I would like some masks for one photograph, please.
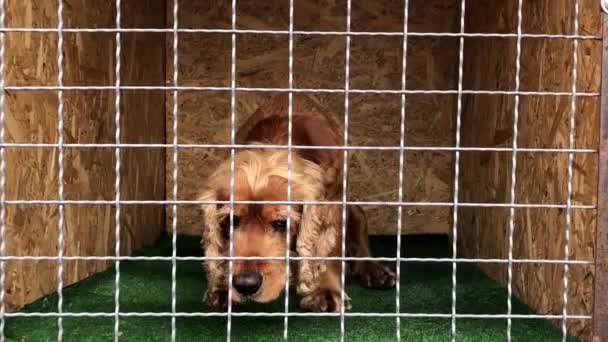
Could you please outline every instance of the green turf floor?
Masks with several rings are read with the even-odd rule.
[[[171,263],[162,261],[121,262],[120,312],[171,312]],[[448,263],[416,263],[401,264],[401,311],[409,313],[438,313],[449,314],[451,310],[451,287],[452,265]],[[506,314],[507,292],[484,276],[472,264],[458,264],[457,312],[465,314]],[[65,312],[114,312],[114,269],[92,277],[63,291]],[[199,261],[180,261],[177,266],[177,312],[207,312],[212,311],[200,302],[206,284]],[[232,321],[232,341],[281,341],[285,319],[280,317],[234,317]],[[171,332],[171,319],[167,317],[120,317],[120,341],[169,341]],[[338,341],[340,334],[340,319],[332,317],[290,317],[289,322],[289,339],[293,341]],[[226,341],[226,317],[183,317],[176,320],[177,341]],[[345,323],[347,340],[365,342],[394,341],[396,326],[395,318],[346,317]],[[113,341],[114,318],[63,318],[64,341]],[[28,318],[9,318],[5,330],[9,341],[55,341],[57,334],[57,318]],[[401,318],[401,335],[403,341],[450,341],[451,318]],[[352,312],[395,312],[395,289],[382,291],[365,289],[350,279],[347,283],[347,290],[353,300]],[[506,319],[457,319],[457,341],[504,341],[506,336]],[[513,341],[561,341],[561,333],[548,322],[540,319],[513,319]],[[406,257],[447,257],[451,253],[447,239],[439,237],[404,237],[402,255]],[[395,237],[375,237],[371,243],[376,256],[394,256]],[[201,256],[198,239],[180,237],[178,243],[178,256]],[[272,304],[239,306],[235,311],[260,312],[284,312],[284,297]],[[56,312],[57,298],[53,294],[25,308],[26,312]],[[170,239],[164,238],[155,247],[144,251],[143,255],[171,255]],[[531,312],[523,305],[514,301],[514,313],[523,314]],[[290,311],[299,312],[296,296],[290,296]]]

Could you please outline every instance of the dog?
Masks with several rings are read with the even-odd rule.
[[[275,257],[271,260],[233,260],[232,275],[232,289],[228,289],[228,260],[219,258],[205,261],[208,284],[203,300],[207,305],[225,307],[231,290],[233,305],[250,301],[262,303],[272,301],[281,295],[285,287],[287,265],[284,259],[288,248],[290,255],[302,257],[290,269],[289,282],[295,285],[302,309],[314,312],[340,312],[351,308],[351,299],[346,293],[342,302],[341,260],[321,260],[317,257],[342,257],[342,205],[328,204],[292,204],[290,212],[290,228],[287,227],[287,205],[273,204],[245,204],[233,203],[233,255],[237,257]],[[291,171],[288,166],[288,150],[283,148],[253,148],[236,150],[233,164],[229,157],[210,176],[200,197],[200,201],[229,201],[232,187],[234,201],[287,201],[288,174],[291,172],[291,201],[299,202],[340,201],[342,196],[344,153],[339,149],[292,149]],[[287,145],[289,116],[286,96],[277,96],[258,108],[236,132],[236,145]],[[340,146],[344,143],[339,125],[332,121],[331,117],[322,113],[311,99],[303,95],[294,95],[292,105],[292,144],[304,146]],[[226,204],[204,204],[202,208],[204,225],[201,243],[206,257],[229,257],[230,235],[230,206]],[[346,257],[370,257],[367,217],[360,206],[347,205],[346,239]],[[349,273],[356,275],[364,286],[372,288],[389,288],[395,285],[395,274],[386,266],[374,260],[348,261]],[[231,169],[234,165],[234,182],[231,188]]]

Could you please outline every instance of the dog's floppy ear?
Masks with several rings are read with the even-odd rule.
[[[218,207],[219,205],[215,203],[202,204],[203,218],[202,245],[206,257],[218,257],[222,255],[221,251],[223,244],[219,223]],[[205,263],[207,269],[208,279],[210,284],[215,284],[223,278],[224,274],[223,268],[224,262],[220,260],[207,260]],[[200,201],[218,201],[218,193],[216,189],[208,188],[210,189],[205,190],[199,198]]]
[[[296,249],[299,257],[329,257],[340,239],[340,213],[339,206],[333,205],[304,205],[300,230],[296,244]],[[298,272],[298,277],[297,292],[301,295],[305,295],[315,291],[319,282],[319,278],[326,269],[328,260],[301,260]]]

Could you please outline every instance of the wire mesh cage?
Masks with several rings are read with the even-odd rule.
[[[606,58],[604,3],[596,0],[381,0],[277,0],[262,2],[251,0],[0,0],[0,341],[77,340],[335,340],[430,341],[559,340],[608,341],[608,201],[606,76],[600,72]],[[284,193],[272,198],[239,195],[239,161],[241,152],[255,150],[284,152]],[[281,295],[270,303],[237,306],[233,269],[244,262],[273,265],[283,273],[273,285]],[[236,241],[240,209],[249,205],[285,210],[281,247],[271,251],[257,240]],[[299,288],[303,269],[318,262],[338,265],[335,307],[312,312],[301,307]],[[325,151],[338,171],[333,195],[300,199],[299,164],[307,151]],[[293,246],[303,239],[307,209],[335,208],[335,255],[318,251],[307,254]],[[351,283],[346,267],[364,261],[385,263],[394,273],[394,288],[376,292]],[[252,116],[276,111],[285,116],[284,143],[247,141],[241,135]],[[210,229],[200,207],[225,210],[225,249],[221,254],[205,251],[204,229]],[[302,145],[298,117],[322,112],[337,129],[338,144],[328,143],[322,126],[313,128],[322,138]],[[201,264],[221,264],[226,307],[210,307],[201,301],[211,285]],[[350,253],[351,225],[359,209],[368,222],[372,253]],[[227,165],[225,195],[200,196],[220,165]],[[251,246],[245,254],[235,244]]]

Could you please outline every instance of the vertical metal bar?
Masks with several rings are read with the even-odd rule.
[[[595,265],[594,296],[593,319],[593,342],[608,342],[608,14],[604,13],[603,18],[602,68],[600,120],[599,165],[598,196],[598,212],[596,232]]]
[[[285,313],[283,338],[285,342],[288,342],[288,328],[289,320],[288,316],[289,310],[289,292],[291,237],[291,218],[292,208],[290,204],[287,205],[287,218],[286,222],[287,228],[286,236],[285,269],[285,298],[284,307]],[[288,97],[288,154],[287,195],[287,202],[291,201],[292,183],[292,145],[293,123],[293,92],[289,90]],[[289,51],[288,62],[288,85],[289,89],[293,89],[293,80],[294,38],[293,34],[294,26],[294,0],[289,0],[289,38],[288,47]]]
[[[0,151],[0,256],[4,257],[6,253],[6,192],[6,175],[5,148],[1,146]],[[0,35],[0,144],[5,144],[5,78],[4,74],[5,68],[5,34],[3,31]],[[6,292],[5,283],[6,275],[5,262],[3,259],[0,263],[0,342],[5,342],[5,313],[6,309],[5,304],[5,298]],[[0,0],[0,27],[4,29],[6,15],[5,4],[5,0]]]
[[[58,328],[57,341],[63,341],[63,286],[64,266],[63,262],[64,236],[64,173],[64,138],[63,134],[64,126],[64,113],[63,82],[64,71],[63,68],[63,50],[64,40],[63,31],[64,27],[63,8],[63,0],[58,0],[57,15],[57,28],[58,32],[57,37],[57,66],[58,70],[57,79],[57,84],[59,88],[57,95],[58,101],[57,115],[58,173],[58,178],[57,182],[58,186],[58,234],[57,246],[58,251],[57,286],[58,301],[57,305],[58,315],[57,322]]]
[[[401,342],[401,319],[400,315],[401,307],[401,289],[400,285],[401,277],[401,257],[402,239],[403,217],[403,206],[397,206],[397,232],[396,261],[396,296],[395,301],[397,317],[396,318],[396,341]],[[405,153],[404,149],[405,143],[406,113],[406,95],[404,92],[401,96],[400,139],[399,162],[399,170],[398,201],[403,202],[405,163]],[[403,29],[402,52],[402,60],[401,89],[405,91],[407,88],[407,64],[409,21],[409,0],[405,0],[404,4]]]
[[[230,103],[231,128],[230,143],[232,146],[230,150],[230,187],[229,214],[230,220],[229,249],[228,276],[228,305],[227,312],[228,316],[227,320],[226,337],[227,342],[231,342],[232,318],[232,300],[233,268],[234,246],[234,217],[235,167],[236,151],[234,147],[236,140],[236,33],[231,33],[231,80]],[[232,0],[231,5],[231,26],[233,31],[236,31],[237,7],[237,0]]]
[[[564,247],[564,269],[563,282],[562,339],[563,342],[567,341],[568,334],[567,317],[569,280],[568,282],[569,268],[568,264],[570,249],[570,235],[572,223],[572,207],[573,185],[573,170],[574,152],[568,152],[567,175],[567,204],[565,214],[565,225],[564,238],[565,242]],[[569,137],[568,148],[571,149],[575,147],[575,129],[576,101],[578,57],[578,40],[574,38],[573,42],[572,80],[571,93],[572,91],[569,116]],[[578,0],[574,0],[573,9],[573,35],[578,35],[579,5]]]
[[[120,107],[121,105],[121,92],[120,88],[121,82],[121,35],[119,31],[115,33],[115,114],[115,143],[119,146],[121,137],[121,125],[120,127],[121,115]],[[117,258],[120,257],[121,241],[121,212],[120,203],[121,195],[120,191],[121,187],[121,148],[116,146],[115,151],[115,254]],[[115,265],[115,288],[114,341],[118,342],[120,334],[120,322],[119,318],[120,308],[120,260],[116,260]],[[115,23],[117,29],[121,29],[121,0],[116,0],[115,5],[116,14]]]
[[[348,147],[349,117],[349,109],[350,104],[349,100],[350,80],[350,56],[351,36],[347,33],[345,44],[345,74],[344,97],[344,147]],[[343,157],[342,208],[341,243],[341,254],[342,258],[346,257],[346,243],[347,211],[348,171],[348,150],[344,148]],[[346,262],[342,259],[341,266],[341,299],[340,322],[340,341],[345,342],[345,284]],[[347,0],[346,19],[346,32],[350,34],[351,26],[352,0]]]
[[[456,122],[456,128],[455,145],[456,149],[454,163],[454,177],[452,229],[452,259],[457,260],[458,220],[459,188],[460,160],[460,151],[462,116],[463,79],[464,53],[464,36],[461,36],[459,41],[458,88]],[[452,298],[451,315],[451,341],[454,342],[457,340],[457,321],[456,317],[457,295],[457,264],[455,260],[452,263],[452,290],[451,294]],[[460,8],[460,33],[464,35],[465,29],[466,0],[462,0]]]
[[[171,321],[171,341],[176,342],[176,303],[177,291],[176,287],[177,281],[176,277],[177,265],[176,261],[178,212],[177,204],[172,205],[172,230],[171,228],[172,240],[171,285],[171,310],[172,314]],[[173,170],[172,181],[172,199],[177,202],[178,192],[178,137],[179,109],[178,98],[178,90],[173,90],[173,109],[172,107],[173,123],[172,127],[173,141],[172,166]],[[179,23],[179,0],[174,0],[173,5],[173,82],[173,86],[178,87],[179,83],[179,52],[178,48],[179,44],[179,37],[178,33]]]
[[[512,288],[513,278],[513,256],[514,242],[515,220],[515,211],[517,179],[517,157],[518,139],[519,133],[518,129],[519,121],[519,111],[520,97],[517,93],[514,98],[513,132],[512,151],[511,185],[510,190],[510,203],[508,245],[508,275],[507,290],[508,294],[507,309],[507,341],[512,342],[512,302],[513,292]],[[515,76],[515,92],[520,92],[520,86],[521,60],[522,36],[522,26],[523,0],[519,0],[517,10],[517,29],[516,52],[516,58],[515,63],[516,67]]]

